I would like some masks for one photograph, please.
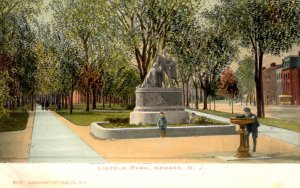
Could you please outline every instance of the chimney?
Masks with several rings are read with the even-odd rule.
[[[275,67],[276,65],[276,63],[274,61],[272,64],[271,62],[271,67]]]

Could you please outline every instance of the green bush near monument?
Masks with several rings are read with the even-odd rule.
[[[100,123],[102,124],[98,125],[104,128],[142,128],[153,127],[157,127],[157,125],[155,124],[149,125],[151,124],[146,125],[138,124],[138,125],[126,123],[111,123],[111,122],[106,124]],[[223,122],[214,120],[207,118],[206,118],[205,122],[196,122],[193,124],[169,124],[168,127],[178,127],[195,126],[201,126],[218,125],[230,125],[227,123]]]

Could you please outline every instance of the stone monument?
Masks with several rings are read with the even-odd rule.
[[[158,56],[152,67],[148,73],[144,81],[141,85],[136,88],[136,106],[133,112],[130,113],[130,124],[155,124],[159,116],[159,112],[163,111],[165,114],[169,125],[170,124],[179,124],[188,122],[188,112],[185,113],[182,98],[182,89],[175,87],[178,86],[176,64],[171,58],[166,56],[158,55]],[[168,80],[165,79],[165,75],[167,75]]]

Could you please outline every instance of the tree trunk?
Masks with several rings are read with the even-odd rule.
[[[33,87],[31,95],[31,111],[34,111],[34,100],[33,99],[35,91],[35,87],[33,83]]]
[[[103,92],[102,97],[103,109],[105,108],[105,94]]]
[[[64,98],[62,93],[61,98],[61,107],[64,108],[65,104],[64,106],[65,102],[64,104]]]
[[[182,98],[183,106],[185,103],[185,85],[183,81],[182,86],[183,86],[182,89],[182,96],[183,94]]]
[[[232,99],[232,105],[231,103],[232,111],[231,113],[233,114],[233,109],[234,97]]]
[[[196,83],[195,85],[195,93],[196,97],[195,102],[195,108],[198,109],[199,109],[199,100],[198,87]]]
[[[186,82],[186,105],[184,106],[189,107],[189,82],[190,81]]]
[[[250,96],[249,92],[247,95],[246,102],[246,106],[248,106],[249,100],[249,94]],[[250,104],[251,104],[251,103],[250,102]]]
[[[96,95],[96,88],[93,88],[92,91],[92,109],[96,109],[97,108],[96,104],[97,100]]]
[[[73,85],[71,85],[70,100],[70,111],[69,111],[71,115],[73,112],[73,95],[74,89],[73,76],[72,79],[71,84]]]
[[[214,105],[214,111],[216,111],[216,106],[215,97],[213,97]]]
[[[252,105],[252,94],[250,92],[249,97],[249,104]]]
[[[87,92],[86,97],[86,112],[90,111],[90,106],[89,108],[90,100],[90,94],[91,93]]]
[[[257,106],[257,117],[263,117],[265,116],[264,111],[264,102],[263,91],[262,74],[262,69],[263,57],[263,53],[260,49],[257,53],[256,51],[255,61],[256,63],[255,70],[255,74],[256,90],[256,94],[257,100],[256,98]]]
[[[206,110],[207,109],[207,105],[208,97],[207,93],[205,89],[203,89],[203,95],[204,93],[203,100],[203,110]]]
[[[200,103],[204,102],[203,101],[203,90],[200,86],[199,89],[200,98],[199,96]]]
[[[31,99],[31,111],[34,111],[34,96],[32,94]]]
[[[16,106],[17,104],[17,108],[21,107],[20,100],[20,95],[17,95],[16,102],[17,102]]]
[[[109,96],[109,108],[111,108],[112,98],[111,93]]]
[[[69,96],[66,94],[64,95],[65,103],[65,107],[63,108],[67,109],[68,107],[68,101],[67,103],[68,99],[67,97]]]

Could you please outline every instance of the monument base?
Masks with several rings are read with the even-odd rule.
[[[144,124],[142,125],[149,124],[156,124],[157,121],[160,116],[159,113],[159,111],[134,111],[130,113],[130,124]],[[168,124],[183,124],[188,123],[188,112],[182,111],[164,111],[165,115],[165,116],[167,119]]]
[[[156,124],[159,117],[159,112],[164,112],[168,122],[168,124],[178,124],[187,123],[188,119],[188,112],[185,112],[182,100],[182,89],[176,88],[137,88],[135,94],[136,92],[136,106],[133,112],[130,113],[130,124]]]

